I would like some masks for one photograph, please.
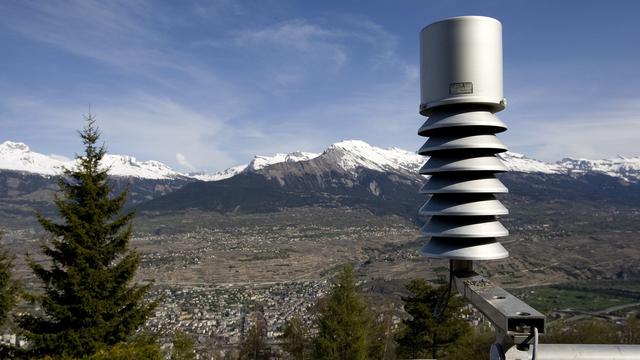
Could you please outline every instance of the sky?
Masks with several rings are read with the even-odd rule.
[[[71,158],[83,149],[76,132],[84,125],[83,115],[95,114],[109,153],[133,155],[140,160],[159,160],[178,170],[210,172],[249,162],[253,156],[295,151],[320,152],[333,142],[356,138],[377,146],[417,150],[425,139],[415,134],[425,118],[419,115],[419,30],[432,22],[452,16],[483,15],[497,18],[503,25],[505,95],[509,107],[497,114],[510,128],[499,136],[512,150],[540,160],[555,161],[567,157],[601,158],[640,155],[640,1],[458,1],[454,0],[432,1],[235,1],[225,0],[203,1],[49,1],[9,0],[0,3],[0,142],[8,140],[27,143],[33,151]]]

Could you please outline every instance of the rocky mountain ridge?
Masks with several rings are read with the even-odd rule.
[[[105,166],[109,166],[112,175],[145,179],[172,179],[179,178],[206,181],[220,181],[242,173],[255,172],[276,164],[287,163],[306,162],[320,157],[333,162],[344,171],[354,171],[359,168],[364,168],[377,171],[407,174],[415,174],[427,159],[413,152],[393,147],[385,149],[373,146],[359,140],[347,140],[332,144],[323,153],[315,153],[299,151],[288,153],[279,153],[272,156],[256,155],[249,164],[235,166],[215,173],[181,173],[158,161],[150,160],[142,162],[131,156],[107,154],[104,162]],[[511,171],[528,173],[563,174],[578,176],[588,173],[597,173],[619,178],[629,182],[640,182],[640,157],[621,157],[597,160],[565,158],[553,164],[529,158],[522,154],[507,152],[498,155]],[[49,176],[60,174],[63,167],[72,167],[76,161],[38,153],[33,151],[24,143],[6,141],[0,145],[0,171],[7,170],[31,173]]]

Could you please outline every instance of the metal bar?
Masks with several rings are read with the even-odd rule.
[[[640,346],[636,345],[600,345],[578,344],[539,344],[536,353],[536,360],[563,360],[567,359],[582,360],[635,360],[640,359]],[[532,360],[532,348],[528,351],[521,351],[514,347],[505,353],[505,360]]]
[[[453,281],[458,292],[484,315],[495,327],[508,336],[529,337],[532,327],[536,327],[540,334],[544,333],[545,327],[545,316],[524,302],[475,272],[471,268],[471,261],[453,261]]]
[[[473,271],[473,262],[466,260],[452,260],[451,265],[453,282],[458,292],[477,309],[484,314],[487,318],[496,328],[497,342],[492,349],[491,358],[503,360],[533,360],[533,342],[531,331],[533,327],[537,328],[539,333],[543,333],[545,329],[545,316],[527,304],[485,278]],[[563,360],[567,359],[584,360],[636,360],[640,359],[640,345],[597,345],[575,344],[537,344],[536,349],[536,360]]]

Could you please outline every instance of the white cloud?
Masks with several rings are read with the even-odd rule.
[[[572,115],[557,118],[555,124],[545,122],[542,128],[544,144],[536,153],[542,158],[554,158],[558,159],[566,156],[592,158],[613,157],[618,155],[639,156],[638,139],[640,139],[640,101],[630,102],[619,102],[606,104],[601,108],[593,112],[585,113],[579,110]]]
[[[254,66],[264,67],[274,74],[272,80],[275,85],[293,85],[305,80],[313,81],[312,76],[320,77],[326,74],[336,74],[347,66],[353,66],[360,69],[368,67],[372,70],[397,71],[404,71],[405,65],[396,54],[397,39],[378,24],[364,18],[340,16],[328,22],[322,19],[311,21],[307,19],[296,19],[284,21],[257,28],[251,28],[236,32],[232,43],[242,49],[259,53]],[[207,43],[215,48],[227,45],[217,39]],[[204,45],[208,42],[200,41],[199,45]]]
[[[574,108],[558,107],[546,109],[532,106],[528,113],[523,113],[521,108],[518,114],[508,115],[515,120],[508,132],[502,135],[509,140],[507,143],[517,151],[523,152],[530,156],[548,161],[556,161],[566,157],[601,158],[614,157],[618,155],[629,156],[640,156],[640,150],[637,145],[640,138],[640,102],[636,99],[623,99],[615,101],[604,101],[597,103],[585,102],[584,106]]]
[[[398,54],[398,39],[381,25],[362,17],[338,15],[331,18],[293,19],[265,25],[261,21],[237,23],[242,29],[200,38],[194,36],[193,43],[179,46],[165,30],[185,19],[176,19],[144,1],[106,3],[80,0],[69,2],[23,2],[30,16],[8,16],[4,25],[33,40],[46,43],[70,53],[107,66],[109,74],[123,75],[125,91],[100,84],[63,98],[33,91],[23,94],[8,87],[0,87],[0,112],[5,132],[36,147],[39,142],[54,144],[39,151],[73,155],[68,149],[79,149],[75,130],[82,126],[82,115],[92,103],[109,149],[147,159],[153,159],[189,169],[214,170],[249,161],[252,155],[297,150],[320,151],[329,143],[344,138],[359,138],[383,146],[395,145],[409,150],[417,148],[423,139],[414,134],[425,119],[417,114],[419,99],[419,69],[417,56],[407,61]],[[547,68],[526,72],[522,69],[512,69],[514,86],[508,88],[509,109],[497,115],[509,123],[509,132],[500,135],[515,150],[545,160],[556,160],[565,156],[588,157],[611,157],[617,154],[638,155],[640,103],[636,100],[603,103],[568,95],[569,91],[540,87],[542,82],[530,81]],[[196,20],[238,16],[244,10],[227,0],[221,0],[207,6],[195,5],[189,11]]]
[[[273,75],[273,78],[276,83],[280,85],[288,85],[298,83],[304,80],[304,75],[299,72],[290,71],[288,72],[278,72]]]
[[[185,105],[171,98],[142,94],[133,94],[128,97],[128,102],[120,101],[116,104],[108,104],[96,108],[99,124],[103,128],[105,136],[113,138],[125,145],[128,150],[145,156],[149,158],[157,158],[162,161],[174,161],[176,152],[181,152],[189,161],[193,168],[204,169],[211,169],[228,167],[236,163],[233,156],[221,147],[222,134],[227,125],[223,119],[210,112],[203,112]]]
[[[89,104],[93,105],[109,149],[143,158],[158,160],[174,165],[178,164],[175,155],[179,151],[195,168],[208,169],[222,168],[236,163],[232,155],[222,149],[223,140],[218,137],[227,125],[226,121],[247,111],[246,97],[257,98],[251,91],[240,90],[235,84],[221,80],[212,66],[202,64],[194,54],[180,51],[167,32],[162,31],[162,26],[175,25],[181,21],[158,9],[162,7],[142,1],[103,2],[78,0],[69,2],[24,2],[10,10],[14,12],[3,25],[32,40],[46,43],[66,52],[105,65],[105,73],[92,74],[90,83],[73,84],[72,88],[81,89],[62,97],[31,89],[21,94],[18,90],[0,87],[0,113],[5,131],[30,143],[45,143],[49,145],[48,151],[64,153],[77,147],[76,130],[82,126],[82,114],[87,113]]]
[[[143,160],[159,160],[172,166],[185,165],[177,161],[176,153],[181,153],[189,162],[193,168],[207,170],[222,169],[237,163],[236,158],[223,149],[224,134],[228,132],[225,121],[211,112],[204,112],[188,106],[172,98],[142,93],[126,93],[114,99],[103,98],[92,109],[109,152],[132,155]],[[31,137],[20,137],[33,147],[32,143],[48,141],[50,150],[70,156],[82,146],[77,138],[76,130],[83,126],[82,114],[87,112],[86,108],[66,103],[58,103],[41,99],[8,97],[0,97],[0,108],[10,109],[9,118],[22,116],[15,127],[22,125],[21,131]],[[25,122],[31,124],[29,129],[23,127]],[[35,127],[38,131],[30,131]]]
[[[239,32],[236,41],[241,45],[258,42],[259,43],[267,42],[294,48],[301,51],[308,51],[313,49],[317,41],[340,35],[334,31],[322,28],[305,20],[298,19],[296,20],[291,20],[279,23],[257,30],[247,30]]]
[[[179,19],[171,18],[145,1],[115,1],[111,2],[75,0],[66,2],[51,1],[45,2],[23,2],[24,11],[28,12],[29,16],[14,15],[5,17],[5,25],[17,32],[34,40],[52,45],[73,54],[91,59],[97,62],[111,66],[122,72],[131,73],[170,87],[166,79],[166,72],[175,72],[198,82],[223,87],[227,84],[220,84],[220,79],[209,69],[198,64],[198,60],[187,54],[176,50],[174,45],[163,32],[153,28],[150,24],[179,23]]]
[[[224,16],[225,17],[236,16],[245,13],[245,9],[240,2],[233,0],[215,0],[204,3],[196,3],[192,8],[192,13],[199,17],[207,20],[216,19]]]
[[[49,154],[48,156],[56,160],[64,162],[69,162],[71,159],[68,157],[61,155],[55,154],[51,153],[53,154]]]
[[[186,158],[183,154],[178,152],[175,156],[178,163],[184,167],[192,171],[193,171],[196,169]]]
[[[269,48],[271,52],[276,51],[294,51],[300,54],[308,55],[316,60],[325,60],[331,63],[337,68],[341,66],[346,62],[348,57],[345,51],[345,47],[340,40],[344,35],[342,31],[326,28],[320,26],[301,19],[297,19],[277,23],[260,29],[244,30],[237,33],[235,41],[238,46],[245,47],[258,47],[262,49]],[[266,57],[270,54],[265,53]]]

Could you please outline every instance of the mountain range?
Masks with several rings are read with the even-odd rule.
[[[298,151],[285,154],[280,152],[272,156],[256,155],[248,164],[235,166],[215,173],[181,173],[158,161],[151,160],[141,161],[132,156],[107,154],[102,162],[109,167],[111,176],[158,180],[185,179],[208,181],[220,181],[244,173],[255,172],[275,164],[305,162],[320,157],[330,159],[340,168],[352,171],[360,167],[383,172],[415,173],[424,163],[426,158],[413,152],[396,148],[382,149],[358,140],[348,140],[332,144],[322,153]],[[640,157],[622,157],[598,160],[565,158],[553,164],[529,158],[521,154],[510,152],[498,154],[510,171],[528,173],[561,174],[577,176],[589,173],[597,173],[619,178],[629,182],[640,182]],[[42,154],[32,151],[25,143],[6,141],[0,144],[0,171],[12,171],[49,176],[61,174],[63,168],[72,168],[76,160],[65,159],[58,156]]]
[[[115,190],[129,189],[129,205],[143,212],[160,212],[196,209],[228,213],[239,212],[267,212],[302,206],[344,207],[364,208],[376,214],[394,214],[414,219],[418,208],[426,199],[416,193],[425,179],[417,173],[426,159],[414,152],[393,148],[382,149],[357,140],[349,140],[331,144],[323,153],[295,152],[270,156],[255,156],[251,162],[212,174],[181,173],[158,161],[140,161],[132,156],[107,154],[102,164],[109,166]],[[573,159],[567,158],[553,164],[532,159],[520,154],[508,152],[498,155],[511,171],[499,176],[511,192],[504,200],[508,202],[519,199],[525,201],[588,201],[588,206],[599,206],[603,203],[635,207],[640,203],[640,157],[621,157],[603,160]],[[33,212],[33,208],[53,211],[51,201],[57,187],[56,180],[64,167],[72,167],[75,161],[32,152],[26,144],[6,141],[0,145],[0,215],[19,217]]]

